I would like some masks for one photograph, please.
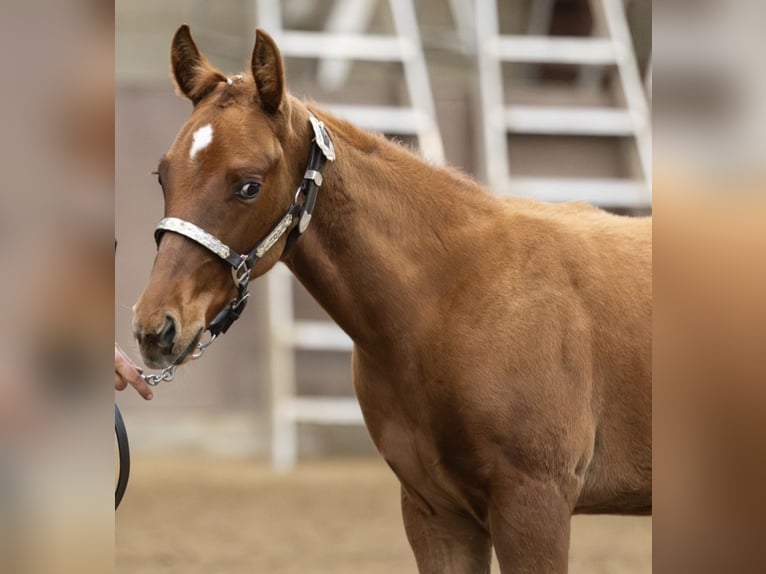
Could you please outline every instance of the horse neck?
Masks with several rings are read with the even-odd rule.
[[[471,240],[471,227],[485,217],[491,197],[481,192],[476,183],[460,174],[428,165],[407,150],[378,136],[369,134],[312,107],[312,111],[325,122],[336,151],[336,161],[327,163],[310,227],[285,257],[285,262],[298,279],[329,314],[362,348],[385,349],[391,344],[402,345],[411,334],[421,331],[439,312],[437,295],[464,249],[464,243]],[[305,106],[294,117],[296,132],[307,142],[307,112]]]

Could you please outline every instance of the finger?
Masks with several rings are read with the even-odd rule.
[[[149,400],[153,399],[153,394],[151,388],[144,380],[141,375],[142,369],[138,367],[115,345],[115,370],[117,375],[135,388],[144,399]]]
[[[134,380],[141,380],[141,375],[140,371],[125,361],[115,360],[115,371],[117,375],[129,382],[131,382]]]
[[[117,373],[115,371],[115,388],[116,390],[121,391],[125,389],[127,385],[127,381]]]
[[[139,374],[137,381],[136,379],[129,379],[130,384],[132,385],[145,400],[151,400],[153,397],[153,393],[150,386],[142,379]]]
[[[121,371],[128,372],[134,370],[140,374],[144,370],[137,365],[120,349],[115,344],[115,366],[116,370]]]

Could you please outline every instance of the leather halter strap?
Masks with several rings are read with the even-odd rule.
[[[285,214],[268,234],[247,253],[241,254],[194,223],[175,217],[168,217],[161,220],[154,231],[155,238],[158,248],[163,234],[168,231],[187,237],[204,247],[228,263],[232,268],[232,276],[238,291],[236,297],[222,309],[207,328],[214,338],[223,333],[240,317],[249,296],[248,285],[252,270],[259,260],[290,230],[285,252],[308,227],[313,213],[319,188],[323,184],[322,169],[326,161],[334,161],[335,157],[334,147],[323,122],[310,113],[309,119],[313,132],[312,145],[303,179],[295,194],[294,200]]]

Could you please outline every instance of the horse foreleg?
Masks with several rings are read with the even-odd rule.
[[[551,481],[543,481],[527,477],[518,477],[513,482],[494,492],[489,506],[489,521],[492,540],[502,574],[565,574],[568,569],[568,559],[571,512],[570,505],[556,484]]]
[[[402,511],[407,538],[414,553],[420,574],[490,574],[491,546],[489,535],[485,530],[466,517],[451,513],[432,513],[426,512],[409,498],[406,490],[402,487]]]

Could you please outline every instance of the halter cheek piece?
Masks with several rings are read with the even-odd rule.
[[[248,287],[251,272],[260,259],[289,231],[285,252],[301,234],[305,232],[310,222],[314,208],[318,191],[323,182],[322,169],[326,161],[333,161],[335,157],[334,147],[324,124],[310,113],[309,120],[313,130],[313,138],[308,161],[303,179],[295,194],[294,200],[285,214],[268,234],[247,253],[241,254],[195,224],[176,217],[168,217],[161,220],[155,230],[155,240],[158,247],[164,233],[170,231],[189,238],[215,254],[229,264],[232,268],[232,275],[237,291],[236,297],[224,307],[212,321],[208,328],[212,338],[205,344],[200,343],[192,357],[197,359],[209,344],[219,335],[226,332],[242,314],[249,296]],[[148,375],[147,382],[156,384],[161,380],[172,380],[175,365],[167,368],[159,375]]]

